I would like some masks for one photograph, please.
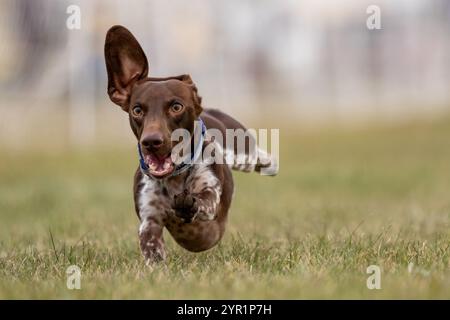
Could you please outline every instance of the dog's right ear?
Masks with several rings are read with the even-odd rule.
[[[122,26],[114,26],[109,29],[106,36],[104,50],[106,67],[108,78],[108,95],[113,102],[121,107],[124,111],[128,112],[131,89],[134,83],[139,80],[147,77],[148,73],[148,62],[144,52],[136,39],[129,30]]]

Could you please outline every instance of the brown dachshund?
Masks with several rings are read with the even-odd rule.
[[[140,246],[147,264],[166,259],[166,253],[163,237],[163,228],[166,227],[177,242],[187,250],[196,252],[206,250],[216,245],[223,235],[233,193],[233,181],[230,168],[243,171],[259,171],[263,168],[275,168],[274,174],[278,167],[272,156],[259,150],[256,162],[247,160],[242,164],[235,161],[222,163],[213,162],[175,163],[172,152],[177,143],[172,138],[172,134],[178,129],[184,129],[193,136],[189,141],[192,160],[211,143],[215,143],[206,133],[211,129],[217,130],[225,136],[228,129],[246,130],[240,123],[229,116],[217,110],[203,109],[197,89],[189,75],[185,75],[163,78],[148,77],[149,68],[146,56],[135,37],[123,26],[113,26],[107,33],[105,43],[105,59],[108,77],[108,94],[111,100],[129,114],[130,126],[138,141],[138,152],[140,159],[140,165],[136,172],[134,182],[134,198],[136,211],[140,221],[139,234]],[[237,154],[237,148],[230,150],[221,146],[217,152]],[[250,143],[246,140],[247,154]]]

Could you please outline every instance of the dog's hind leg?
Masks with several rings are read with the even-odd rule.
[[[257,171],[264,175],[276,175],[278,172],[278,162],[276,158],[258,146],[256,136],[256,131],[245,128],[241,123],[230,116],[216,109],[204,109],[202,116],[206,123],[208,128],[214,128],[221,131],[223,138],[222,145],[216,148],[223,154],[226,164],[232,169],[236,171],[249,172]]]

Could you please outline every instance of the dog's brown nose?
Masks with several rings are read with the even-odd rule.
[[[145,136],[141,138],[141,143],[144,148],[151,150],[156,150],[163,146],[164,142],[163,136],[161,133],[157,132],[153,132],[153,133],[146,134]]]

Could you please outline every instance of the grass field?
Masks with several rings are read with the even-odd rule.
[[[169,257],[167,264],[150,269],[143,264],[137,241],[137,219],[134,212],[131,193],[132,177],[137,164],[134,146],[110,149],[98,148],[94,151],[46,152],[40,151],[13,153],[3,149],[0,154],[0,298],[170,298],[365,298],[450,298],[450,121],[447,119],[421,124],[351,130],[332,129],[294,134],[292,130],[281,130],[281,144],[280,175],[274,178],[250,174],[235,173],[236,191],[226,234],[220,245],[205,253],[195,254],[183,250],[166,234]],[[74,263],[82,269],[81,290],[67,290],[65,269]],[[373,264],[381,266],[381,290],[369,290],[366,286],[366,268]]]

